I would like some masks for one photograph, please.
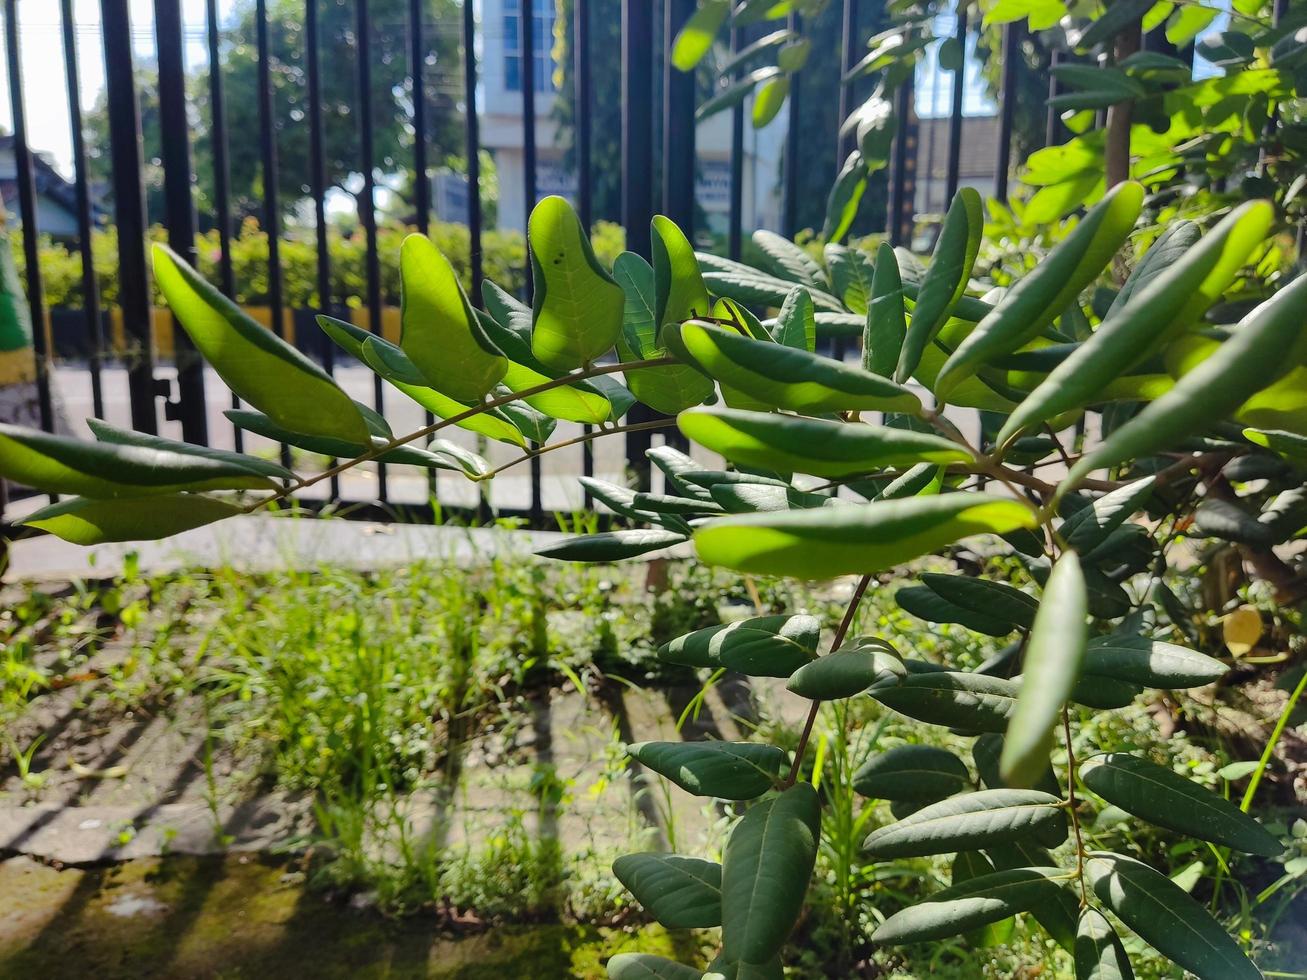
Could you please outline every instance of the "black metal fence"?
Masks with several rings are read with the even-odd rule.
[[[593,17],[621,17],[621,214],[629,248],[649,258],[648,227],[656,209],[689,229],[695,221],[695,78],[668,67],[671,40],[695,8],[695,0],[572,0],[575,116],[576,206],[586,228],[593,218]],[[125,364],[131,425],[140,432],[158,432],[162,419],[179,422],[183,439],[199,443],[211,442],[205,386],[213,382],[182,331],[174,330],[176,377],[162,375],[154,353],[142,152],[139,66],[135,65],[128,0],[100,0],[112,181],[112,222],[117,228],[118,309],[133,355]],[[194,261],[196,217],[181,0],[154,0],[159,124],[163,132],[164,224],[171,247]],[[50,384],[52,357],[38,255],[38,225],[33,158],[26,122],[18,0],[4,0],[8,69],[28,297],[38,369],[40,423],[49,430],[56,424]],[[91,265],[92,206],[72,0],[59,0],[70,120],[84,322],[94,413],[103,417],[107,400],[100,372],[107,356],[103,314]],[[257,137],[263,178],[262,225],[268,235],[267,293],[273,329],[282,334],[285,310],[278,189],[278,152],[267,0],[254,0],[259,108],[257,133],[234,134],[243,141]],[[382,323],[382,292],[377,230],[369,0],[353,0],[356,58],[359,218],[366,240],[366,287],[360,299],[374,330]],[[304,83],[316,252],[317,294],[330,309],[346,298],[332,295],[327,213],[319,1],[303,4]],[[218,4],[206,0],[207,90],[211,111],[212,205],[220,242],[217,286],[234,296],[230,153]],[[463,93],[473,302],[480,303],[483,225],[479,164],[478,29],[472,0],[461,5]],[[427,50],[422,0],[408,0],[408,70],[413,93],[411,172],[415,179],[417,227],[425,232],[432,209],[428,132],[432,119],[422,79]],[[893,244],[907,243],[913,227],[917,144],[911,81],[896,96],[900,123],[889,174],[886,231]],[[995,192],[1004,199],[1011,164],[1015,69],[1022,28],[1010,24],[1005,35]],[[804,113],[805,81],[819,72],[846,73],[860,54],[859,0],[843,0],[839,63],[814,62],[797,75],[790,94],[792,122]],[[744,104],[732,109],[727,252],[738,259],[743,245]],[[781,167],[782,232],[797,231],[801,162],[810,153],[791,124]],[[537,198],[535,72],[521,70],[524,194],[528,209]],[[951,102],[946,183],[949,196],[958,187],[964,87],[958,73]],[[505,10],[518,10],[521,65],[534,65],[533,0],[505,0]],[[540,460],[532,460],[529,502],[500,510],[548,524],[541,492]],[[628,434],[625,456],[634,470],[642,471],[649,433]],[[377,467],[374,498],[384,507],[391,500],[386,468]],[[828,167],[836,172],[848,146],[832,131]],[[852,105],[851,86],[839,81],[840,119]],[[372,397],[379,413],[387,409],[383,382],[376,377]],[[318,353],[328,371],[338,369],[328,343]],[[957,35],[966,39],[966,3],[958,16]],[[594,466],[587,443],[580,464],[588,474]],[[439,502],[405,509],[430,516]],[[737,51],[747,40],[737,29],[730,40]],[[333,479],[331,497],[348,496]],[[229,437],[239,449],[243,438],[237,429]]]

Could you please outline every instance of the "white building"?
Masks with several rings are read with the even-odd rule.
[[[498,226],[524,229],[526,216],[524,179],[519,6],[517,0],[482,0],[481,95],[481,145],[493,153],[498,173]],[[557,194],[574,200],[577,177],[563,166],[563,152],[550,111],[554,100],[553,76],[556,65],[552,59],[555,0],[533,0],[535,109],[538,196]],[[779,177],[786,122],[783,117],[758,132],[746,121],[742,221],[746,234],[756,228],[779,229],[781,208]],[[696,127],[697,201],[707,214],[710,230],[725,234],[729,206],[731,121],[729,113],[720,113]],[[615,80],[594,79],[595,86],[617,84]],[[451,201],[458,198],[446,190],[442,196]]]

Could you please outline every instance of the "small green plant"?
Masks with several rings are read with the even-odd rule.
[[[798,741],[783,747],[770,740],[645,742],[627,747],[632,759],[694,795],[739,805],[719,860],[651,851],[619,857],[613,871],[650,915],[669,928],[721,928],[721,945],[710,975],[777,978],[824,840],[836,896],[846,908],[863,872],[853,852],[884,862],[954,854],[950,886],[887,914],[867,939],[885,947],[1003,930],[1008,919],[1027,915],[1075,958],[1078,976],[1131,973],[1119,932],[1123,927],[1181,967],[1206,978],[1256,977],[1251,933],[1233,937],[1215,915],[1138,853],[1096,848],[1100,817],[1109,807],[1211,845],[1273,859],[1283,842],[1232,802],[1128,746],[1097,750],[1084,725],[1130,704],[1146,689],[1181,691],[1221,679],[1226,663],[1171,641],[1186,617],[1161,591],[1169,543],[1181,533],[1246,543],[1276,587],[1289,588],[1292,571],[1271,549],[1301,534],[1307,433],[1299,400],[1307,370],[1307,278],[1268,284],[1272,295],[1249,308],[1230,304],[1242,271],[1273,229],[1269,204],[1246,203],[1208,230],[1177,224],[1119,282],[1113,261],[1141,217],[1143,187],[1122,182],[1088,211],[1041,264],[1001,295],[973,296],[970,285],[982,237],[979,198],[967,189],[953,202],[928,266],[828,245],[821,259],[773,234],[756,236],[767,271],[695,254],[682,232],[661,216],[652,223],[652,265],[630,252],[603,267],[566,201],[542,200],[528,222],[535,300],[529,308],[488,282],[486,311],[473,309],[448,259],[425,237],[402,244],[403,335],[399,346],[325,316],[318,322],[339,345],[439,419],[400,437],[305,358],[254,323],[165,247],[154,250],[158,284],[200,352],[252,409],[230,413],[238,426],[345,462],[305,476],[263,460],[96,425],[97,442],[81,442],[8,426],[0,428],[0,473],[69,498],[28,517],[26,523],[80,543],[160,537],[272,505],[347,468],[376,460],[491,477],[484,459],[434,436],[452,424],[526,448],[522,460],[580,440],[548,441],[557,420],[594,425],[590,439],[673,422],[619,423],[634,401],[670,414],[685,437],[728,461],[720,470],[665,447],[649,453],[668,485],[663,494],[587,480],[587,490],[631,526],[570,537],[540,553],[559,560],[608,563],[691,542],[700,562],[752,576],[858,581],[836,628],[811,613],[767,613],[670,637],[657,651],[666,664],[779,679],[809,707]],[[347,794],[403,781],[405,744],[383,748],[373,732],[396,731],[381,680],[390,640],[356,634],[340,656],[351,691],[325,740],[291,726],[282,741],[324,745],[330,764],[316,770]],[[910,615],[1008,642],[981,662],[981,643],[940,644],[936,661],[854,625],[880,574],[944,549],[964,552],[974,574],[925,572],[893,598]],[[481,645],[462,598],[444,620],[445,673],[435,708],[454,732],[468,705]],[[552,904],[557,855],[508,834],[463,881],[518,867],[528,914]],[[951,731],[965,749],[861,739],[849,725],[868,700],[922,725]],[[607,964],[611,977],[699,978],[701,969],[642,954],[620,954]],[[864,339],[860,366],[817,354],[819,331],[856,326]],[[991,413],[980,442],[960,431],[956,406]],[[894,821],[877,827],[857,799],[888,801]],[[535,784],[542,808],[561,790],[545,770]],[[1084,301],[1095,288],[1113,296],[1100,317]],[[1233,467],[1264,474],[1241,488],[1224,476]],[[1089,414],[1098,434],[1085,439],[1075,427]]]

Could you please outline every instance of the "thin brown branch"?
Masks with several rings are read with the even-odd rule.
[[[492,470],[477,479],[487,480],[512,467],[557,450],[585,443],[610,435],[672,427],[676,424],[676,419],[659,419],[652,421],[599,429],[575,438],[545,445],[534,451],[530,451]]]

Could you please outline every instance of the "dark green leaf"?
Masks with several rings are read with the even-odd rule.
[[[869,798],[933,802],[962,791],[969,785],[970,779],[965,765],[952,752],[929,745],[902,745],[873,756],[854,773],[853,784],[856,791]]]
[[[1080,913],[1074,948],[1075,972],[1076,980],[1134,980],[1134,975],[1124,948],[1111,925],[1101,913],[1092,907],[1086,907]]]
[[[644,908],[663,926],[670,929],[715,927],[721,925],[721,866],[716,863],[690,857],[659,853],[638,853],[620,856],[613,863],[613,873]]]
[[[1061,804],[1057,796],[1033,790],[997,789],[977,792],[949,798],[919,810],[903,820],[873,832],[864,843],[864,849],[874,857],[887,858],[920,856],[980,848],[1021,838],[1055,819]]]
[[[640,763],[664,776],[691,794],[731,800],[748,800],[760,796],[773,786],[780,769],[786,763],[785,752],[774,746],[755,743],[740,743],[713,741],[694,742],[642,742],[628,746],[628,753]]]
[[[1059,887],[1057,879],[1066,878],[1066,872],[1053,867],[1006,870],[969,879],[935,894],[893,915],[875,930],[871,938],[876,943],[893,945],[942,939],[1011,917],[1046,902]]]
[[[595,562],[613,562],[669,547],[686,540],[685,535],[667,530],[633,529],[572,537],[559,544],[543,548],[535,553],[540,556],[561,560]]]
[[[1084,667],[1086,672],[1115,678],[1150,687],[1169,689],[1180,689],[1202,686],[1220,679],[1228,670],[1227,666],[1217,659],[1180,646],[1139,636],[1109,635],[1092,639],[1087,646]]]
[[[972,612],[1008,622],[1017,627],[1031,628],[1040,603],[1030,595],[1004,583],[962,575],[947,575],[935,573],[924,573],[919,577],[922,583],[948,602]]]
[[[159,540],[239,514],[243,509],[225,501],[197,494],[174,494],[131,499],[102,500],[74,497],[40,509],[21,519],[22,524],[47,531],[64,540],[81,545],[92,545],[110,542]]]
[[[957,728],[965,731],[1001,733],[1006,730],[1009,718],[1015,709],[1018,687],[1010,681],[985,675],[948,671],[939,671],[910,676],[895,687],[876,690],[871,695],[880,702],[904,715],[931,724]]]
[[[906,673],[896,650],[883,640],[869,637],[860,639],[856,644],[835,651],[799,667],[789,679],[787,689],[793,693],[814,700],[833,700],[851,697],[866,690],[878,681],[895,680]]]
[[[196,456],[241,467],[255,474],[277,479],[295,480],[295,473],[275,463],[251,455],[203,446],[119,428],[97,418],[89,418],[85,421],[98,441],[107,444],[132,446]]]
[[[1089,554],[1100,545],[1126,520],[1142,508],[1152,496],[1155,478],[1150,476],[1134,482],[1096,498],[1092,503],[1082,508],[1062,523],[1060,533],[1068,547],[1082,554]]]
[[[910,586],[898,590],[895,594],[895,600],[902,609],[917,617],[933,623],[955,623],[989,636],[1005,636],[1017,628],[1015,623],[961,607],[944,598],[927,586]]]
[[[892,376],[899,361],[907,330],[903,286],[894,249],[887,243],[882,243],[878,252],[863,341],[863,366],[865,370],[888,378]]]
[[[787,616],[777,615],[742,620],[734,623],[702,629],[675,639],[659,649],[658,656],[662,661],[696,667],[709,668],[728,667],[753,676],[789,677],[794,671],[811,660],[816,652],[821,624],[815,617],[804,615]]]
[[[613,956],[608,962],[606,968],[609,980],[701,980],[703,975],[701,971],[653,954],[637,953],[623,953]]]

